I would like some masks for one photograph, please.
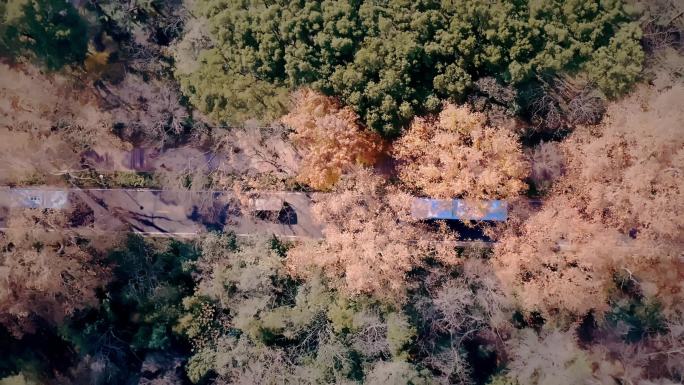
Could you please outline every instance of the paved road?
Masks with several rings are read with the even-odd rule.
[[[283,192],[260,193],[257,199],[248,200],[242,203],[231,193],[214,191],[188,192],[179,192],[163,190],[109,189],[63,189],[35,188],[9,189],[0,189],[0,208],[42,207],[65,208],[81,205],[86,211],[91,212],[92,225],[97,230],[107,231],[128,230],[152,236],[165,236],[190,237],[209,230],[232,231],[239,235],[277,235],[281,237],[322,238],[322,227],[313,218],[311,211],[311,198],[308,194]]]
[[[277,235],[282,238],[296,238],[323,239],[322,226],[314,219],[311,207],[313,194],[289,192],[262,192],[249,199],[240,200],[231,192],[211,191],[192,192],[145,189],[87,189],[17,188],[0,187],[0,229],[6,228],[5,218],[9,209],[33,207],[62,209],[81,207],[77,212],[83,212],[88,223],[83,223],[94,231],[114,232],[119,231],[130,231],[148,236],[165,237],[183,237],[190,238],[207,231],[232,231],[239,236]],[[454,247],[491,247],[494,243],[483,241],[456,241]]]

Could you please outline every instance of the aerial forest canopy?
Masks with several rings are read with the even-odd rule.
[[[0,385],[683,385],[684,373],[684,0],[0,0]]]
[[[343,103],[352,107],[366,126],[388,137],[396,137],[414,116],[439,111],[442,100],[461,101],[472,91],[474,82],[483,77],[494,76],[502,83],[519,86],[541,77],[562,73],[581,76],[609,97],[620,95],[635,81],[642,67],[641,30],[631,19],[629,11],[620,1],[494,1],[461,0],[443,1],[429,0],[409,1],[399,0],[261,1],[197,0],[194,15],[207,19],[195,22],[208,25],[208,39],[199,32],[187,34],[181,46],[194,45],[194,50],[182,50],[176,55],[179,65],[176,72],[183,91],[195,106],[219,122],[236,123],[246,116],[268,119],[281,115],[287,104],[287,91],[305,85],[329,95],[339,97]]]
[[[0,2],[0,54],[8,54],[12,56],[30,52],[49,69],[58,69],[64,65],[73,63],[78,64],[85,59],[88,46],[88,34],[86,22],[79,16],[78,12],[68,1],[58,0],[39,1],[33,0],[11,0]]]

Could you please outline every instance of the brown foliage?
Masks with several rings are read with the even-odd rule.
[[[118,135],[130,141],[145,139],[149,141],[159,141],[159,145],[163,147],[166,140],[172,140],[183,132],[184,128],[183,124],[189,116],[188,111],[181,105],[179,93],[170,85],[163,81],[152,79],[146,81],[140,76],[127,74],[121,82],[115,85],[106,86],[102,85],[101,90],[103,98],[109,106],[113,122],[124,126]]]
[[[299,177],[301,181],[308,184],[317,189],[327,189],[333,186],[343,174],[347,173],[357,166],[369,166],[375,163],[383,149],[383,143],[379,135],[364,130],[358,123],[358,117],[350,107],[341,107],[336,100],[304,88],[293,95],[293,108],[290,113],[282,118],[282,122],[296,130],[291,137],[296,147],[301,151],[303,157],[299,172]]]
[[[521,151],[521,147],[513,133],[507,129],[490,127],[485,124],[485,115],[471,111],[467,106],[457,106],[447,103],[437,119],[425,118],[415,118],[405,135],[394,144],[393,154],[400,161],[399,176],[403,182],[418,189],[428,196],[443,198],[465,197],[472,198],[505,198],[518,195],[527,187],[523,180],[527,175],[529,169]]]
[[[40,73],[35,67],[28,65],[17,69],[0,63],[0,133],[3,139],[0,143],[0,183],[16,183],[37,174],[62,173],[78,168],[79,156],[81,151],[97,147],[102,148],[123,147],[122,143],[110,133],[110,115],[99,108],[93,96],[87,88],[80,88],[76,86],[64,76],[57,74],[48,75]]]
[[[379,177],[364,169],[344,179],[334,194],[319,195],[313,208],[315,216],[326,225],[324,230],[325,242],[308,242],[300,244],[288,252],[288,267],[295,276],[307,276],[320,267],[330,278],[343,278],[343,287],[353,294],[368,293],[387,299],[399,299],[404,296],[406,287],[406,273],[419,263],[420,259],[432,251],[424,230],[412,221],[410,214],[410,197],[391,188]],[[446,249],[435,252],[449,263],[449,253]]]
[[[25,333],[35,332],[36,319],[41,319],[56,326],[66,317],[78,309],[98,304],[95,289],[107,283],[108,271],[84,247],[76,243],[76,235],[65,230],[68,224],[68,218],[64,212],[47,210],[26,210],[21,212],[15,212],[8,220],[9,231],[0,240],[2,245],[0,257],[0,322],[18,337]]]
[[[495,266],[498,277],[523,309],[541,312],[545,315],[553,314],[558,310],[565,310],[575,314],[584,314],[591,309],[602,311],[606,310],[608,289],[612,284],[612,273],[616,260],[626,256],[624,250],[625,246],[617,232],[598,224],[585,221],[577,210],[568,206],[568,201],[561,199],[557,199],[545,203],[544,209],[527,220],[522,227],[520,235],[509,234],[497,243]]]
[[[531,171],[530,178],[539,192],[548,192],[554,181],[561,177],[564,171],[564,161],[562,152],[557,142],[543,142],[531,149],[529,155],[531,166]]]
[[[613,106],[603,123],[596,127],[581,127],[562,144],[567,163],[565,176],[559,180],[552,195],[540,212],[530,217],[518,231],[511,229],[497,245],[495,266],[499,277],[527,310],[539,310],[548,316],[561,309],[574,314],[583,314],[591,309],[606,310],[609,289],[614,286],[614,275],[619,273],[639,284],[645,295],[658,299],[664,306],[663,312],[668,316],[684,313],[684,270],[681,253],[684,242],[684,194],[681,181],[684,174],[684,137],[682,129],[684,114],[679,105],[684,97],[684,85],[678,84],[661,93],[643,87],[636,95]]]
[[[646,238],[656,241],[684,243],[684,191],[681,187],[684,173],[684,113],[681,108],[681,102],[684,98],[684,87],[681,83],[664,92],[658,93],[649,88],[643,88],[634,96],[612,107],[602,125],[596,128],[584,127],[577,130],[564,144],[567,161],[568,176],[560,188],[571,201],[574,206],[582,209],[590,219],[618,229],[623,233],[636,230],[639,239]]]

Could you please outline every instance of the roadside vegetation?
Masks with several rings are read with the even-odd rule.
[[[115,1],[0,0],[0,185],[99,188],[158,188],[177,191],[224,190],[242,197],[267,190],[311,192],[313,217],[324,226],[322,239],[283,240],[273,236],[237,237],[225,225],[191,239],[152,239],[122,232],[103,234],[95,227],[96,213],[76,197],[66,209],[0,209],[5,228],[0,232],[0,384],[255,384],[670,385],[684,382],[684,78],[684,7],[676,0],[433,1],[429,0],[290,1],[154,0]],[[500,199],[509,203],[509,219],[503,223],[417,221],[411,214],[412,197],[478,201]],[[494,244],[491,248],[452,246],[476,232]]]

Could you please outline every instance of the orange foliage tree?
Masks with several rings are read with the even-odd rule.
[[[394,144],[393,153],[399,163],[399,175],[402,181],[429,196],[443,198],[463,197],[478,198],[504,198],[518,195],[527,188],[523,180],[528,175],[528,166],[515,135],[509,129],[488,127],[484,114],[470,111],[469,107],[446,104],[437,118],[415,118],[407,132]]]
[[[365,166],[373,165],[377,160],[383,149],[383,142],[379,135],[363,129],[358,123],[358,116],[350,107],[341,107],[334,98],[328,97],[308,89],[303,89],[296,92],[293,97],[293,107],[291,112],[282,118],[282,122],[295,130],[291,137],[292,141],[302,154],[302,162],[299,172],[299,180],[317,189],[328,189],[333,186],[344,173],[348,172],[358,165]]]

